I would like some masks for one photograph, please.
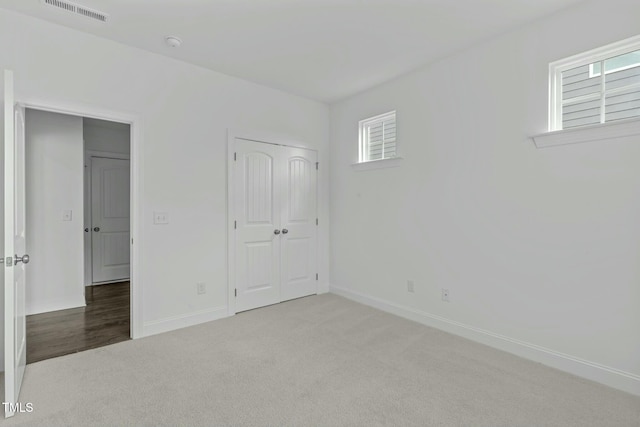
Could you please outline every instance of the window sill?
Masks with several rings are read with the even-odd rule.
[[[609,123],[599,124],[564,130],[554,131],[538,135],[532,137],[537,148],[542,148],[562,145],[579,143],[631,136],[640,134],[640,120],[635,118],[622,121]]]
[[[401,165],[403,158],[399,157],[393,158],[363,162],[356,163],[351,165],[355,171],[361,171],[386,168],[397,167]]]

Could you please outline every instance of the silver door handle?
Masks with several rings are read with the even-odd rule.
[[[28,264],[30,259],[29,255],[27,254],[26,254],[21,257],[20,257],[16,254],[15,253],[14,260],[14,265],[17,265],[19,262],[23,262],[24,264]]]
[[[285,234],[287,234],[289,232],[288,229],[284,228],[286,229],[282,229],[282,233]]]
[[[100,231],[100,227],[94,227],[93,230],[94,232],[98,232]]]
[[[275,235],[279,235],[280,234],[280,230],[276,229],[275,228],[274,233]]]

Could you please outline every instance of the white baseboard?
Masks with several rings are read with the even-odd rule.
[[[330,285],[330,292],[358,302],[417,322],[432,327],[487,345],[554,368],[636,395],[640,396],[640,375],[627,372],[559,352],[550,349],[498,334],[415,309],[333,285]]]
[[[92,283],[85,284],[85,287],[88,288],[96,286],[106,285],[110,284],[127,282],[128,280],[130,283],[130,278],[122,278],[117,280],[116,280]]]
[[[29,315],[44,313],[74,308],[85,307],[86,303],[83,295],[78,297],[70,298],[59,298],[31,303],[27,304],[25,308],[26,314]]]
[[[146,322],[143,325],[142,337],[149,336],[182,328],[220,319],[228,316],[227,306],[223,306],[182,315],[174,316],[169,318]]]
[[[319,284],[318,285],[317,290],[317,294],[319,295],[321,294],[325,294],[330,292],[330,286],[328,283],[324,282]]]

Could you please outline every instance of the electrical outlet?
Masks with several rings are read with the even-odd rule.
[[[447,289],[442,288],[441,291],[441,295],[442,301],[446,302],[450,302],[450,297],[449,290]]]
[[[407,290],[409,293],[413,293],[415,292],[414,281],[412,280],[408,280],[407,283]]]
[[[206,284],[203,282],[199,282],[201,283],[197,283],[197,294],[201,295],[206,293]]]
[[[167,212],[154,212],[153,217],[153,223],[156,225],[168,224],[169,222],[169,217]]]

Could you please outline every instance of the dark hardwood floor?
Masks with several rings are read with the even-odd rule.
[[[63,310],[27,316],[26,324],[27,338],[27,363],[31,363],[68,354],[112,344],[130,339],[130,282],[119,283],[87,287],[85,298],[87,303],[86,307]]]

